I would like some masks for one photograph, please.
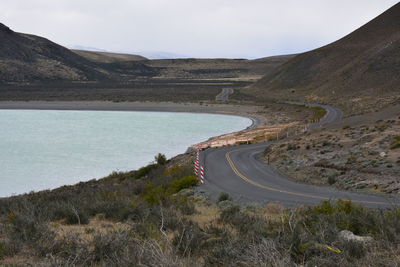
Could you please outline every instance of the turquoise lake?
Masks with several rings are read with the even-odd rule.
[[[154,112],[85,111],[10,110],[0,110],[0,197],[28,192],[55,188],[60,186],[103,177],[114,171],[124,171],[136,169],[150,163],[157,153],[164,153],[168,158],[184,152],[190,145],[204,141],[213,136],[241,130],[251,125],[252,121],[245,117],[210,114]]]

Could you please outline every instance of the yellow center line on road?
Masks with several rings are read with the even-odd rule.
[[[266,190],[282,193],[291,195],[303,197],[316,199],[327,200],[331,199],[331,198],[319,196],[308,194],[293,192],[272,187],[268,186],[262,185],[249,178],[243,174],[239,171],[230,157],[231,153],[236,152],[241,150],[252,149],[257,148],[265,146],[263,145],[261,146],[240,148],[230,151],[225,154],[226,160],[227,158],[228,163],[235,174],[240,178],[246,182],[253,185]],[[351,200],[352,202],[361,203],[372,204],[385,205],[389,204],[389,202],[368,201],[356,200]],[[400,205],[396,203],[395,203],[391,203],[393,205]]]

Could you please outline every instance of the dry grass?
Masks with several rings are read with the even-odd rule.
[[[214,205],[210,206],[210,205],[201,204],[197,204],[195,207],[197,212],[195,214],[188,216],[192,221],[198,224],[202,227],[214,221],[218,218],[219,211],[217,207]]]
[[[112,221],[104,219],[102,215],[98,215],[90,219],[88,224],[83,224],[79,225],[77,224],[73,225],[69,224],[66,224],[62,221],[49,222],[50,230],[57,234],[58,238],[64,238],[70,234],[75,234],[84,240],[88,241],[92,241],[95,234],[105,234],[110,231],[129,230],[130,225],[126,223],[116,223]]]

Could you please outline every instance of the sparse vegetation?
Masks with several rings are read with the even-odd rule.
[[[198,181],[192,174],[191,161],[186,156],[164,164],[157,164],[144,176],[137,178],[134,172],[114,173],[103,179],[60,188],[55,190],[17,196],[0,200],[0,263],[23,265],[33,260],[43,266],[64,265],[87,266],[105,265],[110,266],[132,265],[163,266],[266,266],[313,265],[336,266],[338,261],[346,265],[394,265],[398,252],[397,241],[400,237],[400,213],[397,209],[382,211],[367,209],[347,201],[323,201],[320,206],[284,209],[270,203],[265,207],[258,205],[239,206],[232,202],[228,193],[222,193],[218,199],[218,208],[208,200],[193,193],[188,197],[182,190],[190,190]],[[368,244],[340,239],[339,233],[344,229],[359,235],[367,235],[373,238]],[[214,209],[216,213],[212,213],[205,219],[205,214]]]
[[[231,200],[231,198],[229,194],[225,192],[224,192],[220,193],[220,194],[218,198],[218,202],[227,201],[227,200]]]
[[[400,136],[395,136],[392,141],[390,145],[390,149],[393,149],[400,148]]]
[[[335,182],[336,184],[336,175],[331,175],[329,176],[328,177],[328,184],[333,185]]]
[[[308,107],[313,110],[313,120],[318,121],[322,119],[326,114],[326,110],[324,108],[320,107]]]
[[[167,163],[167,159],[165,155],[161,153],[158,153],[155,157],[155,162],[159,165],[165,165]]]

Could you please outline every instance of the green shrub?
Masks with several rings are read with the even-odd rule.
[[[231,200],[231,198],[229,194],[230,193],[222,192],[221,192],[218,198],[218,202],[226,201],[227,200]]]
[[[348,158],[347,159],[346,165],[347,164],[353,164],[357,162],[357,158],[353,156],[352,156]]]
[[[143,197],[144,200],[151,205],[156,205],[160,203],[165,197],[165,190],[163,186],[155,186],[151,184],[150,184],[146,186],[146,188],[145,193]]]
[[[390,145],[390,149],[393,149],[400,148],[400,136],[395,136],[392,141]]]
[[[149,174],[152,170],[157,168],[159,166],[156,164],[150,164],[141,168],[135,172],[135,178],[138,179],[143,177]]]
[[[336,182],[336,175],[331,175],[329,176],[328,177],[328,184],[331,185],[335,184]]]
[[[329,200],[323,200],[320,205],[318,205],[313,208],[314,212],[318,213],[319,214],[332,214],[336,212],[340,212],[351,213],[355,206],[351,201],[347,200],[338,200],[337,202],[333,203]]]
[[[333,214],[335,212],[335,208],[331,201],[327,200],[323,200],[320,205],[315,206],[313,209],[314,212],[318,214]]]
[[[1,242],[0,243],[0,260],[2,260],[7,254],[10,249],[9,246],[7,246]]]
[[[155,162],[159,165],[165,165],[167,163],[167,159],[165,155],[160,153],[158,153],[155,157]]]
[[[313,111],[313,119],[318,121],[323,118],[326,114],[326,110],[324,108],[320,107],[310,107]]]
[[[295,144],[291,144],[290,142],[287,146],[287,150],[294,150],[298,149],[298,146]]]
[[[167,193],[172,194],[179,192],[180,190],[192,187],[198,184],[198,180],[196,176],[194,175],[189,175],[191,176],[187,176],[173,180],[170,184],[167,189]]]
[[[322,143],[322,146],[329,146],[332,144],[328,141],[324,140]]]

